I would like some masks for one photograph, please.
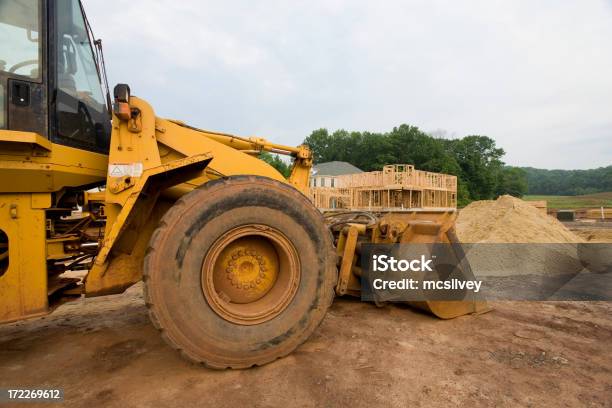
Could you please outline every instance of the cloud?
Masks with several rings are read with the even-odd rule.
[[[449,135],[485,134],[492,137],[507,151],[506,160],[510,164],[560,168],[587,168],[612,164],[610,154],[612,98],[612,52],[608,44],[612,34],[612,8],[607,2],[543,1],[384,1],[242,1],[220,2],[207,1],[85,0],[85,6],[97,36],[103,38],[111,83],[128,82],[135,93],[150,101],[160,116],[179,118],[200,127],[249,135],[256,134],[284,144],[298,144],[315,128],[385,131],[402,123],[414,124],[425,130],[445,130]]]

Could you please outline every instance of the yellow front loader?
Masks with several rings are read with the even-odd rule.
[[[197,129],[178,121],[158,118],[149,103],[132,95],[127,85],[116,85],[112,102],[105,80],[100,41],[95,41],[79,0],[0,0],[0,257],[0,323],[49,314],[58,304],[85,296],[117,294],[142,279],[151,320],[168,343],[189,359],[215,368],[259,366],[289,353],[310,336],[323,318],[335,294],[358,294],[357,241],[380,242],[447,242],[456,214],[427,212],[390,215],[367,225],[354,220],[334,222],[332,227],[306,196],[312,159],[308,148],[280,146],[259,138],[246,138]],[[444,318],[477,311],[478,304],[461,302],[429,302],[421,306]],[[287,179],[256,156],[265,151],[293,156],[291,175]]]

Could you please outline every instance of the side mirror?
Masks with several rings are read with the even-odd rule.
[[[129,103],[130,93],[130,89],[129,85],[125,84],[117,84],[114,88],[114,98],[116,102],[122,102]]]
[[[131,113],[129,105],[130,95],[130,87],[126,84],[117,84],[114,88],[113,92],[114,96],[114,104],[113,111],[116,116],[121,120],[129,120],[131,116]]]

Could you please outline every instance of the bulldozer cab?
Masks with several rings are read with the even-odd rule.
[[[98,44],[95,43],[81,4],[79,0],[0,0],[0,68],[0,129],[36,133],[55,143],[97,153],[108,154],[111,131],[111,120],[107,93],[103,92],[102,83],[103,73],[100,62]]]

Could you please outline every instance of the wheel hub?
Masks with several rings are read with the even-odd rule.
[[[294,246],[280,231],[263,225],[254,224],[234,228],[214,243],[205,257],[202,268],[202,290],[211,308],[220,316],[226,320],[244,325],[257,324],[272,319],[286,308],[296,293],[300,275],[299,258]]]
[[[224,274],[215,272],[216,274],[225,276],[215,276],[215,288],[221,297],[234,303],[245,304],[260,299],[269,291],[276,281],[279,266],[278,257],[274,248],[270,243],[260,237],[245,237],[229,244],[221,253],[217,263],[217,268],[224,270]]]

